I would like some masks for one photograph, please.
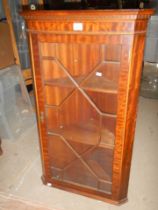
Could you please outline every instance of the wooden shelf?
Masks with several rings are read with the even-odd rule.
[[[83,81],[82,88],[89,91],[99,92],[106,93],[110,93],[117,94],[118,90],[117,92],[117,86],[116,82],[110,80],[102,76],[97,76],[95,75],[85,81],[84,83]]]
[[[86,80],[80,87],[84,89],[85,90],[97,92],[108,93],[117,94],[117,84],[113,81],[111,81],[104,77],[94,76],[90,77],[92,78]],[[44,83],[46,85],[57,86],[62,87],[66,87],[70,88],[75,87],[75,84],[67,77],[58,79],[45,80]],[[74,80],[79,84],[81,83],[84,78],[84,76],[77,76],[79,77],[74,77]]]
[[[44,83],[46,85],[54,86],[65,87],[75,87],[75,85],[68,77],[64,77],[64,78],[55,79],[45,80]],[[76,77],[73,77],[76,82],[79,83],[84,79],[84,76],[80,76]]]
[[[80,124],[82,125],[72,125],[65,127],[60,128],[62,129],[57,129],[52,131],[50,130],[48,131],[48,135],[58,134],[63,136],[66,140],[80,143],[88,145],[98,145],[99,147],[113,149],[114,147],[114,141],[115,137],[114,134],[107,129],[102,129],[100,133],[98,129],[97,131],[97,126],[92,124],[84,124],[86,125]],[[99,138],[101,134],[101,140],[100,142]]]

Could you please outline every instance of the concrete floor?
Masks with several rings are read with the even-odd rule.
[[[0,198],[5,197],[21,199],[29,202],[38,204],[50,209],[63,210],[88,210],[86,209],[95,210],[134,210],[158,210],[158,100],[147,99],[140,97],[139,108],[137,123],[133,156],[129,186],[129,193],[128,197],[129,201],[121,206],[115,206],[99,201],[82,196],[70,193],[53,188],[48,187],[42,184],[41,179],[41,165],[36,125],[30,129],[20,138],[15,141],[6,140],[2,142],[4,153],[0,158]]]

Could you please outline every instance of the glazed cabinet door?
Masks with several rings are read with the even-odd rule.
[[[38,112],[43,114],[43,118],[40,122],[41,139],[45,176],[54,183],[69,185],[73,188],[94,192],[98,195],[111,195],[118,190],[113,187],[113,183],[118,183],[119,172],[117,165],[122,163],[118,161],[121,160],[123,139],[120,144],[123,133],[123,123],[116,117],[125,109],[128,72],[128,63],[129,47],[123,47],[121,36],[100,37],[100,41],[92,36],[88,39],[83,39],[83,37],[71,36],[65,35],[65,39],[60,36],[56,36],[34,35],[32,45],[35,58],[38,58],[35,64],[35,74],[37,89],[37,100],[39,104]],[[116,149],[116,143],[119,147],[120,151]],[[117,163],[114,159],[117,158]],[[122,77],[124,81],[122,84]],[[121,98],[119,103],[119,96]]]

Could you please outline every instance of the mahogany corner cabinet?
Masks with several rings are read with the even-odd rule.
[[[44,183],[58,188],[77,193],[97,199],[116,204],[122,203],[127,200],[127,195],[133,144],[136,120],[137,108],[145,38],[148,20],[154,10],[113,10],[43,11],[24,11],[22,14],[26,21],[28,30],[33,73],[36,102],[38,125],[40,141],[43,170],[43,174],[42,178]]]

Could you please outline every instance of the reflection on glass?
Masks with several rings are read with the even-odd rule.
[[[43,59],[42,63],[43,69],[43,80],[45,99],[45,112],[47,124],[48,144],[48,152],[49,152],[51,172],[54,179],[77,185],[83,187],[107,193],[111,193],[112,185],[112,170],[113,154],[115,142],[115,132],[117,112],[117,100],[120,64],[120,46],[91,44],[74,44],[54,43],[48,51],[48,44],[43,44],[41,48]],[[116,49],[115,53],[111,49]]]

